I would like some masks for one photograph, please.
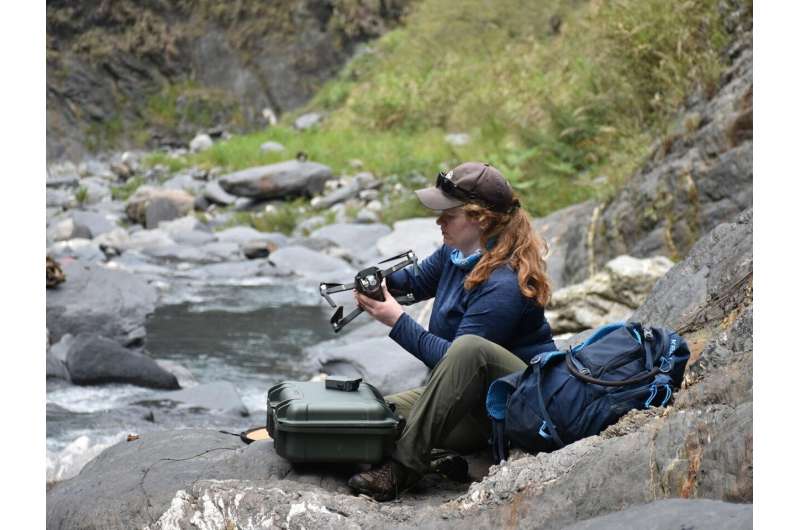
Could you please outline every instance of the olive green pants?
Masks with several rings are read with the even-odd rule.
[[[487,446],[492,428],[484,405],[489,385],[496,379],[525,368],[525,363],[506,349],[481,337],[467,334],[456,339],[433,371],[425,386],[388,396],[386,400],[395,403],[398,412],[406,417],[407,423],[393,453],[393,459],[423,475],[429,468],[431,451],[435,448],[449,449],[462,453],[474,452]]]

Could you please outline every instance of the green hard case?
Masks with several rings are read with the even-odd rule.
[[[326,388],[324,381],[301,382],[287,381],[273,386],[267,393],[267,429],[274,442],[276,453],[294,463],[310,462],[323,463],[350,462],[355,463],[378,463],[389,457],[401,428],[400,420],[376,389],[363,381],[355,391],[345,391]]]

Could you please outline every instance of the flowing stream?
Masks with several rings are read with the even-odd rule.
[[[173,403],[153,401],[162,391],[121,384],[81,387],[58,380],[47,380],[47,481],[63,479],[73,475],[88,461],[109,445],[125,439],[127,435],[159,430],[197,427],[221,429],[236,432],[264,423],[266,390],[272,385],[284,379],[307,379],[315,373],[305,360],[302,351],[307,347],[335,337],[328,321],[332,310],[323,304],[312,286],[300,283],[283,282],[266,285],[179,285],[162,297],[162,304],[148,320],[146,348],[154,359],[175,362],[192,373],[190,378],[179,378],[183,387],[219,382],[233,383],[250,416],[229,412],[177,406]],[[354,323],[350,327],[355,329],[364,323]]]

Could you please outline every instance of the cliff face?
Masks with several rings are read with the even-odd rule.
[[[269,107],[279,115],[306,102],[325,79],[329,79],[350,56],[358,43],[376,37],[400,20],[408,0],[388,0],[368,2],[353,0],[280,0],[273,2],[174,1],[158,0],[130,1],[90,0],[78,3],[56,0],[47,2],[47,159],[78,158],[90,150],[185,143],[200,129],[224,128],[230,130],[252,129],[266,123],[262,110]]]

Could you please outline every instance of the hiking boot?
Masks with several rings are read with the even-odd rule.
[[[446,453],[431,461],[431,470],[442,475],[451,480],[462,483],[469,482],[472,480],[469,474],[469,469],[468,462],[460,455],[456,453]]]
[[[419,481],[421,477],[418,473],[394,461],[390,460],[368,471],[359,473],[350,478],[348,485],[359,493],[363,493],[379,501],[387,501],[396,498],[400,493]]]

